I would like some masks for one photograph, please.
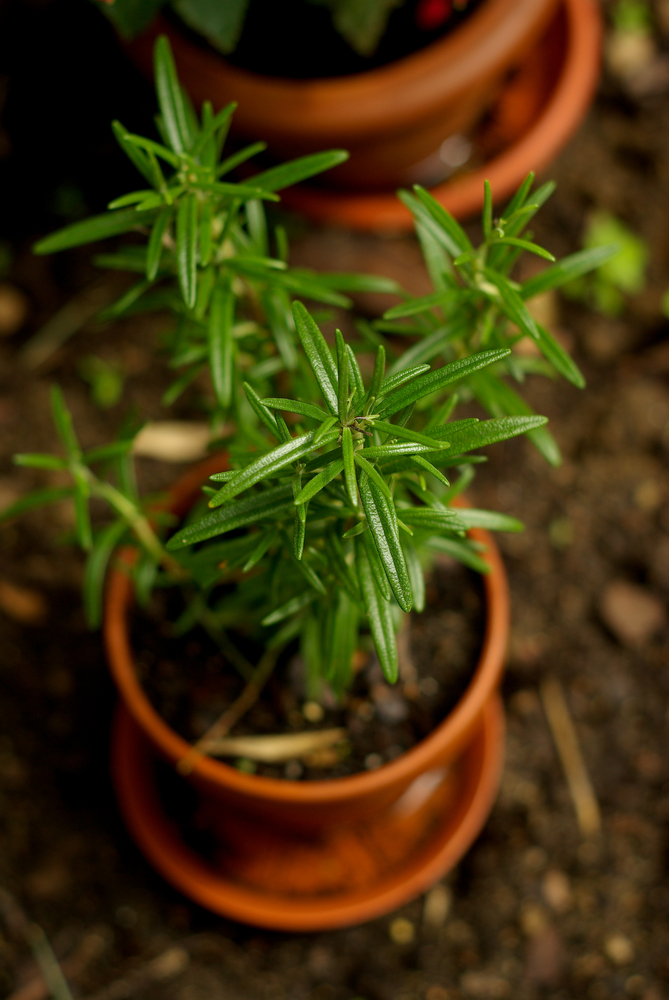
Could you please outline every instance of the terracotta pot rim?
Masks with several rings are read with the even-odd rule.
[[[492,569],[484,578],[487,612],[483,644],[477,667],[465,692],[453,711],[425,738],[398,758],[373,771],[337,778],[300,783],[244,773],[227,764],[210,757],[198,757],[191,775],[231,788],[241,793],[288,804],[299,802],[334,802],[364,797],[387,786],[409,780],[430,766],[437,748],[460,744],[497,688],[503,665],[509,626],[509,597],[508,586],[500,554],[490,534],[482,529],[471,529],[471,535],[487,547],[483,556]],[[105,600],[104,636],[112,675],[134,719],[166,757],[175,763],[187,754],[191,746],[165,722],[150,702],[137,677],[127,629],[127,612],[132,602],[132,582],[121,561],[110,572]],[[214,471],[224,469],[227,459],[219,455],[211,457],[184,476],[171,493],[171,509],[182,510],[186,499]]]
[[[588,108],[597,83],[600,62],[601,16],[595,0],[560,0],[558,11],[563,10],[567,17],[568,35],[566,58],[554,91],[541,115],[525,134],[510,147],[470,174],[452,181],[446,181],[430,189],[433,196],[456,217],[464,217],[481,208],[483,180],[489,179],[496,200],[509,196],[531,170],[538,172],[548,165],[579,125]],[[394,230],[407,231],[414,225],[411,214],[392,192],[352,194],[342,191],[321,189],[304,184],[282,192],[282,203],[291,210],[301,212],[317,222],[367,231]]]
[[[165,31],[182,53],[194,62],[196,57],[208,70],[224,77],[242,106],[238,114],[246,117],[245,132],[262,127],[266,130],[285,132],[296,138],[309,136],[324,142],[355,142],[356,137],[385,132],[430,114],[446,100],[454,101],[482,75],[493,77],[508,64],[510,55],[548,21],[559,0],[504,0],[486,0],[457,28],[425,47],[383,66],[344,76],[298,80],[267,76],[234,66],[215,53],[200,49],[159,16],[153,31]],[[249,110],[244,110],[247,104],[258,105],[263,122]]]

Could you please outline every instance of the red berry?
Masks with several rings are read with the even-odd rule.
[[[452,12],[452,5],[451,0],[419,0],[416,10],[416,23],[421,30],[428,31],[432,31],[439,27],[445,22]]]

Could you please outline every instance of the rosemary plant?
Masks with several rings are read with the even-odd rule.
[[[243,378],[263,389],[268,378],[283,370],[294,371],[298,365],[297,342],[290,305],[295,294],[331,306],[348,307],[352,304],[342,291],[402,292],[394,281],[374,275],[325,274],[289,267],[286,232],[279,224],[270,235],[262,203],[278,201],[277,191],[319,173],[347,159],[347,152],[336,150],[313,154],[255,174],[243,184],[228,179],[230,173],[266,147],[260,141],[226,156],[222,156],[235,104],[230,104],[214,115],[210,102],[203,103],[200,121],[178,80],[168,40],[163,35],[155,45],[155,84],[160,113],[155,117],[160,141],[129,133],[118,120],[112,123],[115,138],[150,187],[127,193],[111,202],[107,213],[75,223],[39,241],[33,250],[42,255],[132,232],[144,240],[95,257],[97,265],[142,276],[99,318],[112,320],[140,312],[166,310],[173,317],[165,342],[171,365],[179,374],[164,396],[165,405],[171,405],[203,371],[209,370],[215,398],[212,416],[220,424],[225,416],[243,423],[253,416],[240,389]]]

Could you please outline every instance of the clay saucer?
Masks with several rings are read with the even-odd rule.
[[[487,817],[498,788],[503,763],[504,719],[500,698],[496,693],[484,707],[480,729],[459,758],[450,767],[418,777],[394,807],[374,821],[328,829],[327,835],[297,837],[265,822],[233,815],[224,803],[198,802],[196,791],[189,789],[189,800],[171,800],[174,772],[158,758],[123,704],[118,708],[113,737],[112,767],[120,808],[131,833],[145,856],[169,883],[202,906],[225,917],[258,926],[287,931],[319,931],[368,921],[400,906],[427,889],[457,863],[477,837]]]

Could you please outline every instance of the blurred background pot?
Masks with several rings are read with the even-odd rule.
[[[151,863],[174,886],[204,907],[244,922],[284,930],[315,930],[358,923],[386,913],[429,887],[458,861],[478,834],[494,802],[503,762],[503,715],[497,691],[503,666],[508,630],[508,588],[499,553],[488,533],[476,530],[472,533],[486,545],[491,572],[484,578],[487,612],[482,652],[468,688],[454,710],[427,737],[402,756],[376,770],[330,780],[295,782],[248,774],[210,757],[197,757],[186,781],[176,773],[176,766],[186,755],[190,745],[160,717],[140,685],[128,632],[128,616],[133,603],[132,582],[120,564],[112,571],[106,596],[105,641],[111,671],[121,697],[114,740],[113,769],[121,809],[134,838]],[[183,516],[208,475],[225,467],[225,458],[218,455],[182,478],[171,494],[170,509]],[[206,832],[206,850],[199,848],[177,820],[186,793],[199,841]]]
[[[267,140],[271,156],[278,160],[332,147],[349,149],[351,160],[328,174],[327,184],[357,190],[387,190],[410,182],[437,183],[449,173],[449,165],[435,156],[446,139],[469,131],[496,97],[509,71],[521,64],[548,27],[560,0],[483,0],[462,23],[429,46],[379,68],[343,76],[305,80],[261,75],[236,67],[205,44],[200,45],[162,16],[128,46],[130,54],[147,73],[151,71],[151,54],[156,35],[164,31],[170,39],[178,71],[196,105],[209,98],[217,109],[234,100],[239,103],[232,127],[241,138]]]

